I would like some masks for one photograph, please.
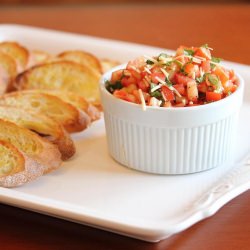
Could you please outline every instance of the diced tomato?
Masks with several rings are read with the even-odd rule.
[[[135,79],[132,75],[128,77],[126,77],[126,76],[122,78],[121,82],[123,86],[127,87],[128,86],[131,84],[135,84],[136,82],[136,77]]]
[[[206,99],[208,102],[213,101],[217,101],[221,99],[222,98],[222,94],[220,93],[213,92],[207,91],[206,94]]]
[[[229,91],[230,92],[232,93],[236,90],[237,86],[230,80],[229,80],[225,83],[224,84],[224,91],[226,95]]]
[[[161,68],[159,66],[155,66],[150,69],[151,73],[161,73],[162,74]]]
[[[173,91],[171,90],[166,86],[162,86],[161,89],[161,91],[164,96],[167,102],[168,101],[173,101],[175,98]]]
[[[227,71],[229,72],[229,79],[236,84],[237,84],[237,78],[234,71],[232,70]]]
[[[184,70],[188,77],[192,78],[199,77],[200,74],[199,67],[198,65],[191,63],[187,63],[186,65],[185,63]]]
[[[205,73],[210,72],[211,69],[210,60],[205,60],[207,61],[202,61],[201,63],[201,67],[204,72]]]
[[[198,91],[204,93],[208,92],[207,91],[207,86],[206,82],[203,82],[199,84],[198,84],[197,88],[198,86]]]
[[[197,49],[194,54],[194,56],[198,56],[206,59],[211,60],[211,55],[210,50],[204,47],[201,47],[197,48]]]
[[[137,89],[137,85],[135,84],[130,84],[130,85],[126,87],[126,91],[131,94],[133,91]]]
[[[219,78],[223,86],[224,87],[229,79],[229,75],[222,67],[218,66],[216,66],[214,70],[214,74],[216,74]]]
[[[161,79],[161,80],[165,81],[165,77],[166,78],[164,74],[159,72],[160,73],[154,72],[156,73],[152,73],[151,76],[151,81],[156,84],[160,82],[159,81],[157,78]]]
[[[136,89],[137,90],[133,90],[132,93],[136,98],[136,102],[139,103],[141,103],[141,99],[139,93],[140,92]],[[145,101],[148,102],[150,97],[151,96],[147,93],[142,91]]]
[[[125,99],[128,93],[123,89],[119,89],[121,90],[115,90],[113,94],[115,96],[118,98],[123,99]]]
[[[185,88],[183,84],[176,84],[172,86],[181,94],[179,95],[185,95],[186,93]]]
[[[186,86],[189,81],[192,81],[192,78],[185,76],[179,73],[176,73],[175,76],[175,83],[177,84],[181,84],[185,86]]]
[[[144,79],[140,81],[137,83],[139,89],[140,89],[145,92],[148,92],[149,91],[149,87],[150,87],[148,82]]]
[[[142,55],[141,57],[139,57],[134,60],[128,62],[126,69],[133,69],[135,68],[141,71],[144,69],[145,63],[145,59]]]
[[[230,92],[232,93],[236,91],[238,87],[239,86],[234,84],[231,88]]]
[[[120,81],[122,78],[124,70],[122,69],[120,70],[114,71],[111,76],[111,82],[114,83],[117,81]]]
[[[194,64],[190,63],[188,63],[184,65],[184,70],[186,74],[190,77],[192,77],[192,76],[194,72]]]
[[[142,78],[142,74],[140,72],[133,69],[131,69],[129,70],[132,76],[137,80],[141,80]]]
[[[193,102],[197,102],[198,98],[198,90],[196,82],[193,80],[192,80],[188,82],[187,85],[187,96],[188,100]]]
[[[123,89],[119,89],[121,90],[115,90],[113,94],[118,98],[122,99],[126,101],[136,103],[136,97],[133,95],[128,93]]]

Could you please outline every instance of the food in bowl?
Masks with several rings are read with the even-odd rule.
[[[100,82],[101,99],[103,107],[109,153],[118,163],[133,169],[145,172],[159,174],[186,174],[199,172],[220,166],[228,162],[233,154],[233,147],[237,130],[237,118],[242,103],[244,82],[239,75],[218,65],[218,60],[210,56],[210,50],[206,45],[198,48],[190,48],[180,47],[175,56],[161,56],[168,60],[163,67],[157,65],[162,63],[159,57],[142,57],[126,64],[120,66],[104,74]],[[190,88],[194,86],[198,87],[190,98]],[[220,94],[220,98],[211,97],[207,92],[214,94]],[[152,77],[156,63],[158,76]],[[187,73],[185,65],[196,70]],[[163,85],[168,89],[169,95],[164,92]],[[172,61],[179,57],[180,63]],[[201,68],[205,63],[207,68]],[[207,53],[201,54],[202,50]],[[138,79],[134,78],[137,73]],[[178,96],[177,91],[182,96]],[[138,80],[143,77],[142,81]],[[148,86],[145,82],[149,82]]]
[[[120,69],[113,72],[110,80],[106,81],[106,87],[110,93],[119,98],[133,103],[144,104],[149,106],[170,107],[184,107],[205,104],[220,100],[232,94],[238,88],[238,82],[233,70],[227,70],[219,64],[220,59],[211,55],[212,49],[206,44],[199,47],[187,47],[181,46],[177,49],[176,54],[172,56],[162,53],[157,56],[151,57],[146,56],[138,58],[128,63],[125,68]]]

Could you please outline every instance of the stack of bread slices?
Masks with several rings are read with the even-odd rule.
[[[60,167],[63,162],[74,156],[76,150],[70,134],[87,129],[92,123],[100,118],[101,107],[98,85],[101,74],[108,69],[116,65],[116,62],[106,59],[102,61],[93,55],[84,51],[77,50],[67,51],[54,56],[44,51],[31,51],[16,42],[0,42],[0,187],[15,187],[33,180]]]

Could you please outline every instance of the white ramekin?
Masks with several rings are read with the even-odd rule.
[[[231,95],[219,101],[204,105],[191,107],[169,108],[149,107],[144,111],[140,105],[121,100],[115,97],[107,91],[104,84],[106,80],[109,80],[113,71],[122,68],[126,68],[124,64],[104,74],[100,82],[100,89],[104,115],[108,146],[110,154],[116,161],[130,168],[146,172],[160,174],[185,174],[198,172],[210,169],[221,165],[229,160],[232,153],[237,127],[238,116],[243,97],[244,80],[238,75],[239,83],[238,89]]]

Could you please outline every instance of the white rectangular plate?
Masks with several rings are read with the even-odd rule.
[[[18,188],[8,189],[0,188],[0,196],[1,202],[45,214],[129,236],[147,241],[158,241],[184,230],[200,220],[212,215],[227,202],[248,189],[250,185],[250,166],[240,161],[246,155],[250,148],[250,89],[247,83],[250,82],[250,66],[227,62],[224,64],[242,75],[246,82],[244,104],[241,110],[238,143],[239,147],[235,150],[234,161],[224,166],[202,173],[180,176],[166,176],[146,174],[125,168],[112,160],[108,154],[105,135],[105,129],[103,119],[95,123],[87,130],[79,134],[74,134],[77,150],[76,157],[63,164],[62,168],[35,181]],[[15,25],[0,25],[0,40],[12,40],[17,41],[31,49],[38,49],[56,53],[70,49],[81,49],[91,52],[101,58],[110,58],[125,62],[137,56],[145,54],[154,55],[163,51],[163,49],[140,45],[60,32]]]

